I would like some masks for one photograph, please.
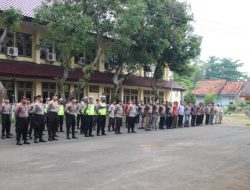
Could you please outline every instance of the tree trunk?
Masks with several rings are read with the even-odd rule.
[[[59,84],[60,97],[64,99],[65,101],[65,83],[68,77],[69,71],[69,58],[68,60],[65,56],[63,59],[62,67],[63,65],[63,76],[60,80],[59,78],[58,86]]]
[[[157,84],[157,79],[153,78],[151,81],[151,85],[153,92],[153,96],[154,94],[155,99],[159,99],[158,89]]]
[[[6,37],[7,33],[7,29],[4,29],[4,31],[0,38],[0,44],[3,43]]]
[[[1,104],[3,100],[6,95],[6,90],[3,85],[1,81],[0,82],[0,104]]]

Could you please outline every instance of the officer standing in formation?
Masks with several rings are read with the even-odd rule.
[[[11,123],[11,112],[12,108],[9,102],[9,100],[7,97],[2,104],[1,106],[0,104],[0,113],[2,116],[2,139],[7,138],[11,138],[12,134],[10,133]]]
[[[101,135],[106,135],[105,130],[106,121],[107,113],[107,106],[105,101],[106,97],[104,96],[103,96],[99,99],[101,99],[101,103],[100,101],[99,103],[96,107],[97,117],[97,136],[100,136],[100,131],[101,133]]]
[[[16,135],[17,145],[22,145],[21,140],[21,136],[24,142],[23,144],[31,144],[27,141],[28,123],[28,115],[29,109],[27,103],[27,98],[25,97],[21,97],[21,101],[16,106],[15,114],[16,116]]]
[[[70,129],[72,133],[72,137],[73,139],[77,139],[77,137],[75,135],[76,120],[78,107],[77,103],[77,99],[76,101],[75,97],[72,97],[70,102],[67,104],[66,105],[65,112],[66,110],[66,127],[67,139],[71,140],[70,139]]]
[[[91,96],[89,97],[89,101],[86,106],[85,109],[84,113],[86,114],[87,125],[85,129],[85,137],[94,137],[94,135],[92,133],[93,125],[93,121],[95,113],[95,104],[93,102],[94,98],[95,97]]]
[[[49,136],[48,141],[56,141],[59,140],[55,138],[57,137],[56,133],[58,126],[58,113],[59,109],[58,100],[58,95],[56,94],[55,93],[52,99],[48,104],[47,111],[48,113],[47,118],[48,136]]]
[[[46,142],[43,138],[43,132],[45,124],[45,105],[43,103],[43,99],[41,95],[38,95],[36,98],[36,102],[37,103],[33,104],[32,109],[30,112],[32,115],[33,113],[34,135],[34,143],[42,142]]]

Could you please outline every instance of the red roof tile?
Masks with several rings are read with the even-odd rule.
[[[61,67],[52,65],[44,64],[37,64],[29,62],[25,62],[10,60],[0,60],[0,75],[5,76],[21,77],[30,78],[41,78],[52,79],[59,78],[63,76],[63,70]],[[112,84],[113,73],[108,72],[104,72],[94,71],[90,80],[91,83]],[[151,79],[137,76],[132,76],[123,82],[124,85],[136,86],[141,87],[146,87],[151,88]],[[75,69],[74,71],[70,71],[68,79],[70,81],[78,81],[83,75],[82,69]],[[167,89],[171,89],[171,82],[162,80],[157,83],[159,88]],[[184,91],[185,89],[179,85],[173,82],[172,87],[174,89]]]
[[[196,85],[197,87],[198,88],[194,90],[193,89],[192,94],[196,95],[213,94],[219,94],[220,92],[223,88],[226,83],[226,81],[224,80],[206,80],[202,81],[198,81]]]
[[[226,95],[232,94],[230,95],[235,95],[239,94],[244,85],[245,82],[243,81],[237,81],[235,82],[227,82],[226,84],[220,93],[221,95],[225,95],[228,94]]]
[[[21,11],[23,15],[24,16],[32,18],[34,15],[34,10],[40,5],[41,5],[44,0],[1,0],[0,3],[0,10],[4,10],[9,8],[12,7],[16,8],[20,10],[22,10]]]
[[[243,87],[241,92],[240,95],[242,97],[249,97],[250,99],[250,81],[249,81],[245,83],[244,87]]]

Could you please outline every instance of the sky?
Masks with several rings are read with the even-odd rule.
[[[250,5],[250,0],[185,0],[190,4],[191,10],[194,16],[195,24],[194,22],[195,32],[203,37],[202,44],[202,50],[200,58],[203,60],[207,60],[209,56],[216,56],[222,58],[231,58],[235,60],[239,60],[246,64],[240,70],[248,73],[250,77],[250,21],[249,23],[250,13],[249,9]]]

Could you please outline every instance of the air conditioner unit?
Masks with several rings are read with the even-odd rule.
[[[12,47],[7,47],[7,55],[10,56],[17,57],[18,55],[18,48]]]
[[[144,75],[146,77],[152,77],[152,72],[145,72]]]
[[[54,62],[56,61],[56,54],[52,53],[48,53],[47,56],[47,61]]]
[[[78,61],[78,64],[81,65],[85,65],[85,58],[84,57],[80,57]]]

